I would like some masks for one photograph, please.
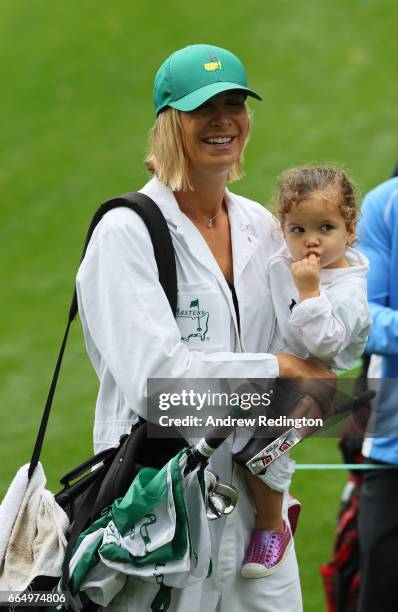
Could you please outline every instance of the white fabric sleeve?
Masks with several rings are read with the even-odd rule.
[[[278,321],[276,314],[276,308],[273,300],[272,301],[274,313],[274,328],[273,333],[270,344],[268,348],[269,352],[273,353],[286,351],[286,344],[282,336]],[[265,266],[267,287],[272,300],[273,298],[271,287],[270,278],[270,269],[269,262],[266,262]]]
[[[269,348],[270,353],[283,352],[289,352],[287,349],[286,344],[284,341],[282,336],[280,330],[278,323],[276,322],[275,324],[274,331]]]
[[[87,326],[96,348],[112,374],[119,388],[137,413],[145,416],[146,404],[146,384],[148,378],[275,378],[279,372],[277,358],[268,353],[244,353],[220,352],[207,354],[189,350],[181,340],[181,335],[164,292],[158,280],[158,273],[152,245],[145,223],[135,214],[132,222],[106,223],[106,216],[96,229],[78,273],[77,286],[79,305],[83,311]]]
[[[350,356],[351,360],[360,356],[364,350],[370,327],[370,320],[366,297],[361,297],[349,292],[332,305],[328,298],[325,294],[304,300],[295,306],[288,321],[292,330],[301,340],[312,355],[320,360],[329,362],[336,358],[340,353],[350,347]]]
[[[269,466],[264,474],[258,476],[262,482],[263,482],[273,490],[282,493],[287,493],[289,489],[295,468],[295,461],[290,458],[288,452],[282,455]]]

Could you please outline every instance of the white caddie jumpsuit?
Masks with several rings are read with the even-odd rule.
[[[131,209],[119,208],[107,213],[95,230],[77,276],[78,303],[87,349],[100,382],[94,425],[94,452],[118,444],[119,436],[129,431],[137,413],[146,416],[146,386],[148,378],[272,378],[278,376],[278,362],[269,352],[274,332],[275,318],[266,278],[265,263],[279,247],[275,222],[271,214],[259,204],[227,191],[233,255],[234,284],[239,304],[240,336],[231,291],[205,240],[196,227],[180,210],[171,190],[153,178],[141,191],[153,199],[160,207],[168,223],[175,249],[178,285],[178,309],[183,314],[175,319],[159,282],[152,244],[144,222]],[[299,612],[302,608],[298,570],[294,548],[289,552],[286,564],[276,573],[266,578],[251,580],[240,578],[240,569],[254,523],[254,508],[248,495],[240,468],[233,468],[229,438],[211,458],[211,466],[224,482],[233,482],[239,492],[238,505],[230,517],[211,522],[213,571],[211,578],[183,590],[173,589],[170,612]],[[106,609],[111,610],[148,612],[158,586],[139,582],[130,578],[123,590]],[[207,317],[206,333],[199,336],[189,335],[189,322],[183,312],[198,300]]]

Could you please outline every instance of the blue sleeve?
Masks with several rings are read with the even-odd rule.
[[[388,214],[392,207],[394,195],[398,198],[398,183],[395,191],[386,183],[373,190],[365,197],[362,208],[362,216],[358,225],[358,235],[360,242],[358,248],[370,261],[370,269],[368,275],[368,297],[372,320],[372,328],[365,351],[371,353],[386,355],[398,353],[398,311],[389,307],[391,275],[391,266],[397,267],[398,262],[391,262],[392,252],[392,230],[394,214]]]

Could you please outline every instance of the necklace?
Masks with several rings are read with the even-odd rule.
[[[206,219],[207,219],[207,222],[206,227],[209,228],[213,228],[213,221],[221,214],[223,207],[223,201],[220,208],[220,210],[214,216],[210,217],[207,216],[202,213],[193,207],[186,203],[182,205],[185,206],[192,210],[194,212],[200,215]]]

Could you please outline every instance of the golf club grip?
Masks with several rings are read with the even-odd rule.
[[[200,439],[196,445],[190,449],[190,453],[187,464],[187,474],[189,472],[199,465],[205,466],[212,455],[225,440],[235,428],[235,425],[228,427],[220,427],[212,429],[209,435]]]
[[[194,453],[203,458],[208,459],[215,451],[235,429],[234,424],[229,427],[219,427],[212,430],[196,444],[193,450]]]
[[[217,447],[212,447],[208,445],[206,439],[202,438],[191,450],[191,454],[190,461],[192,467],[200,463],[206,464],[208,460],[212,455],[218,447],[224,440],[222,439],[217,439]]]
[[[336,414],[340,414],[349,411],[354,411],[365,405],[370,401],[376,396],[376,392],[373,390],[366,390],[354,396],[349,400],[345,402],[338,405],[336,412]]]
[[[206,435],[202,438],[199,441],[192,450],[192,457],[193,461],[202,462],[208,460],[211,456],[226,439],[239,425],[233,422],[230,424],[223,424],[210,429]],[[253,414],[253,407],[251,406],[244,409],[240,406],[232,406],[227,409],[227,414],[224,414],[224,417],[230,417],[233,419],[247,418]]]

